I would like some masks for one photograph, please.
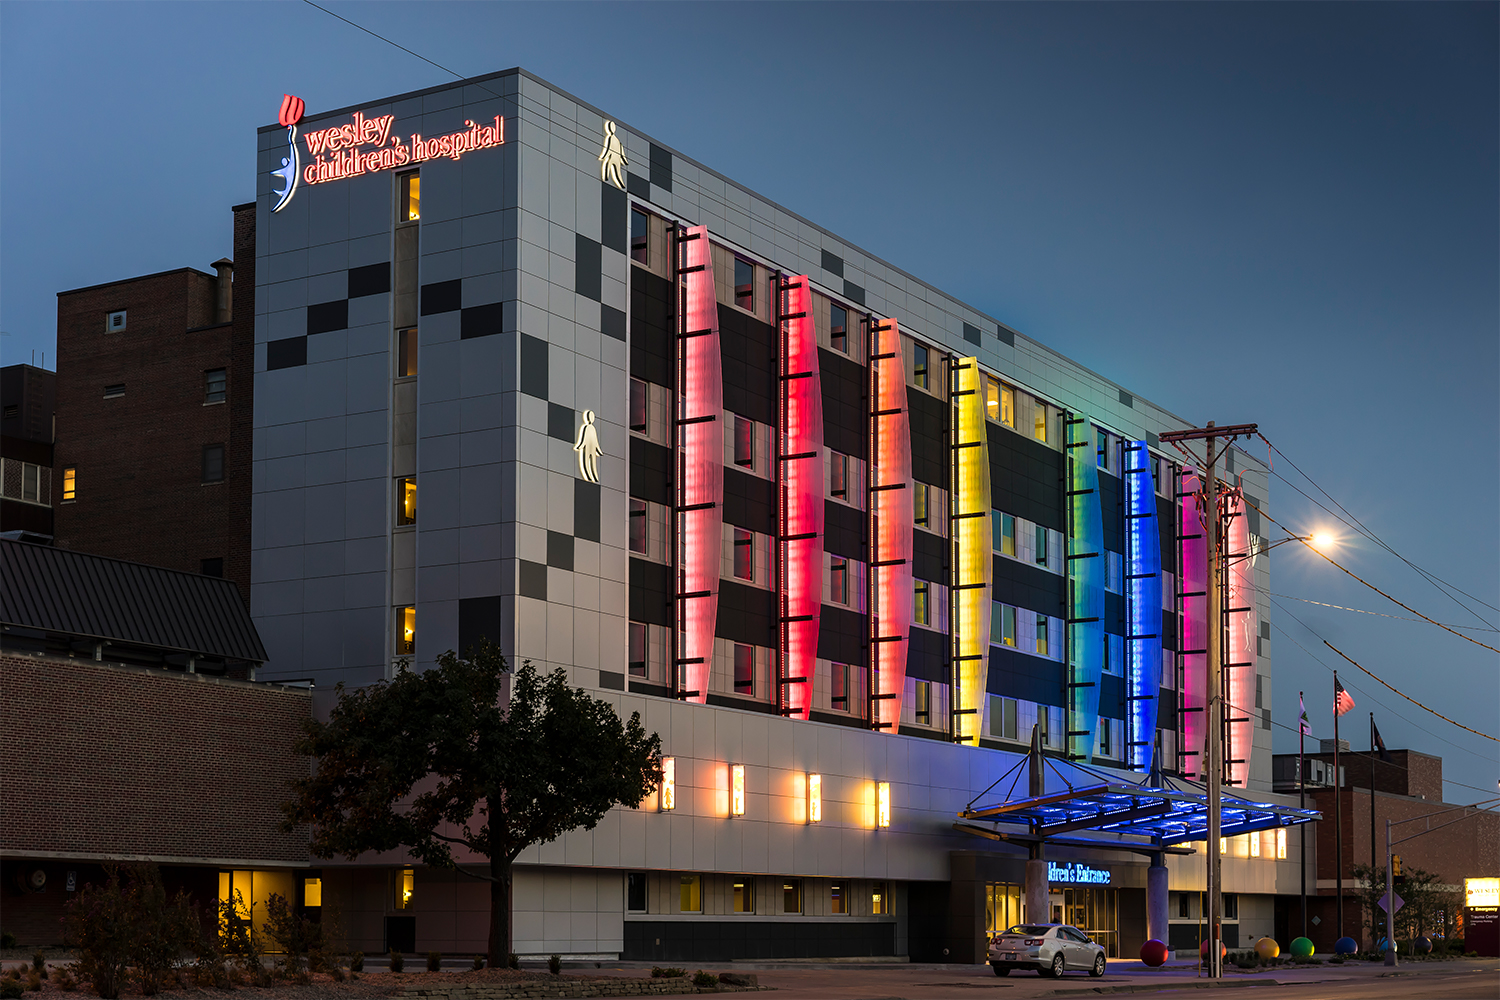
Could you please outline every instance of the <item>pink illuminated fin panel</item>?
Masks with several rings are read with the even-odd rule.
[[[1205,716],[1206,694],[1207,602],[1207,551],[1206,532],[1195,501],[1203,483],[1195,470],[1184,470],[1179,486],[1179,553],[1178,608],[1182,629],[1179,645],[1183,670],[1182,685],[1182,723],[1181,770],[1186,777],[1202,781],[1206,766],[1206,729]]]
[[[870,610],[872,687],[871,727],[895,733],[900,721],[913,597],[913,504],[911,439],[905,374],[897,320],[875,320],[869,339],[872,406],[869,480],[872,598]]]
[[[1227,728],[1226,781],[1240,788],[1246,788],[1253,754],[1257,624],[1255,574],[1256,555],[1251,551],[1246,507],[1237,489],[1227,494],[1227,546],[1225,554],[1225,593],[1224,604],[1227,632],[1223,655],[1229,703]]]
[[[677,614],[679,634],[676,691],[688,700],[705,704],[713,658],[720,563],[723,489],[722,368],[715,284],[707,226],[688,228],[680,246],[683,304],[679,329],[678,362],[678,540]]]
[[[818,350],[811,291],[807,275],[781,279],[781,356],[779,404],[779,528],[781,539],[781,605],[782,713],[805,721],[809,715],[819,633],[824,565],[823,415]]]

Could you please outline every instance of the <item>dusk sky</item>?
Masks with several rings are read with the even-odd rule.
[[[1500,266],[1497,14],[1496,4],[937,4],[324,4],[464,77],[520,66],[1194,423],[1257,423],[1277,449],[1269,513],[1298,533],[1325,529],[1339,538],[1332,557],[1409,606],[1490,646],[1500,645]],[[185,266],[202,269],[231,251],[231,205],[254,200],[256,127],[274,123],[283,92],[302,96],[310,114],[448,82],[453,76],[305,3],[10,3],[0,5],[0,361],[54,364],[57,291]],[[1434,718],[1337,658],[1324,638],[1410,696],[1478,731],[1500,732],[1500,656],[1424,622],[1338,610],[1308,601],[1412,617],[1293,542],[1273,554],[1273,676],[1277,751],[1295,751],[1298,690],[1305,690],[1315,736],[1331,737],[1332,665],[1358,702],[1341,734],[1363,750],[1372,709],[1387,744],[1443,756],[1449,802],[1496,795],[1497,744]],[[1390,552],[1313,506],[1297,489],[1344,508],[1398,554],[1460,592],[1455,599]]]

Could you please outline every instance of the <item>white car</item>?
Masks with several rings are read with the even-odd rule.
[[[1104,976],[1107,961],[1104,948],[1075,927],[1061,924],[1023,924],[1014,926],[1000,934],[992,936],[988,950],[988,960],[997,976],[1005,976],[1015,969],[1033,969],[1043,976],[1060,977],[1068,970],[1087,970],[1092,977]]]

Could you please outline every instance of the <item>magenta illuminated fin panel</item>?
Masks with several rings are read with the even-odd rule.
[[[1195,470],[1183,471],[1178,491],[1179,529],[1179,552],[1178,609],[1182,630],[1179,640],[1182,668],[1182,774],[1201,781],[1206,767],[1206,726],[1205,719],[1207,624],[1207,554],[1206,531],[1195,501],[1203,483]]]
[[[809,718],[820,622],[824,560],[823,414],[818,352],[811,291],[807,275],[781,279],[781,366],[780,370],[779,527],[781,539],[781,707],[784,714],[805,720]]]
[[[1227,745],[1225,772],[1226,781],[1240,788],[1246,787],[1253,757],[1257,626],[1255,572],[1256,555],[1251,551],[1246,508],[1238,490],[1226,495],[1228,529],[1225,557],[1225,598],[1226,638],[1223,657],[1226,675],[1226,691],[1230,706],[1226,713]]]

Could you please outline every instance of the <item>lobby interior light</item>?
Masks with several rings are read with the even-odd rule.
[[[877,812],[876,816],[877,826],[883,828],[889,828],[891,819],[891,791],[889,782],[878,782],[877,787]]]
[[[731,781],[730,812],[731,816],[742,816],[745,812],[745,764],[733,764],[731,768]]]
[[[672,811],[675,807],[675,757],[663,757],[661,763],[662,777],[660,787],[660,811]]]
[[[822,816],[821,774],[812,773],[807,776],[808,807],[808,820],[814,823],[821,822]]]

